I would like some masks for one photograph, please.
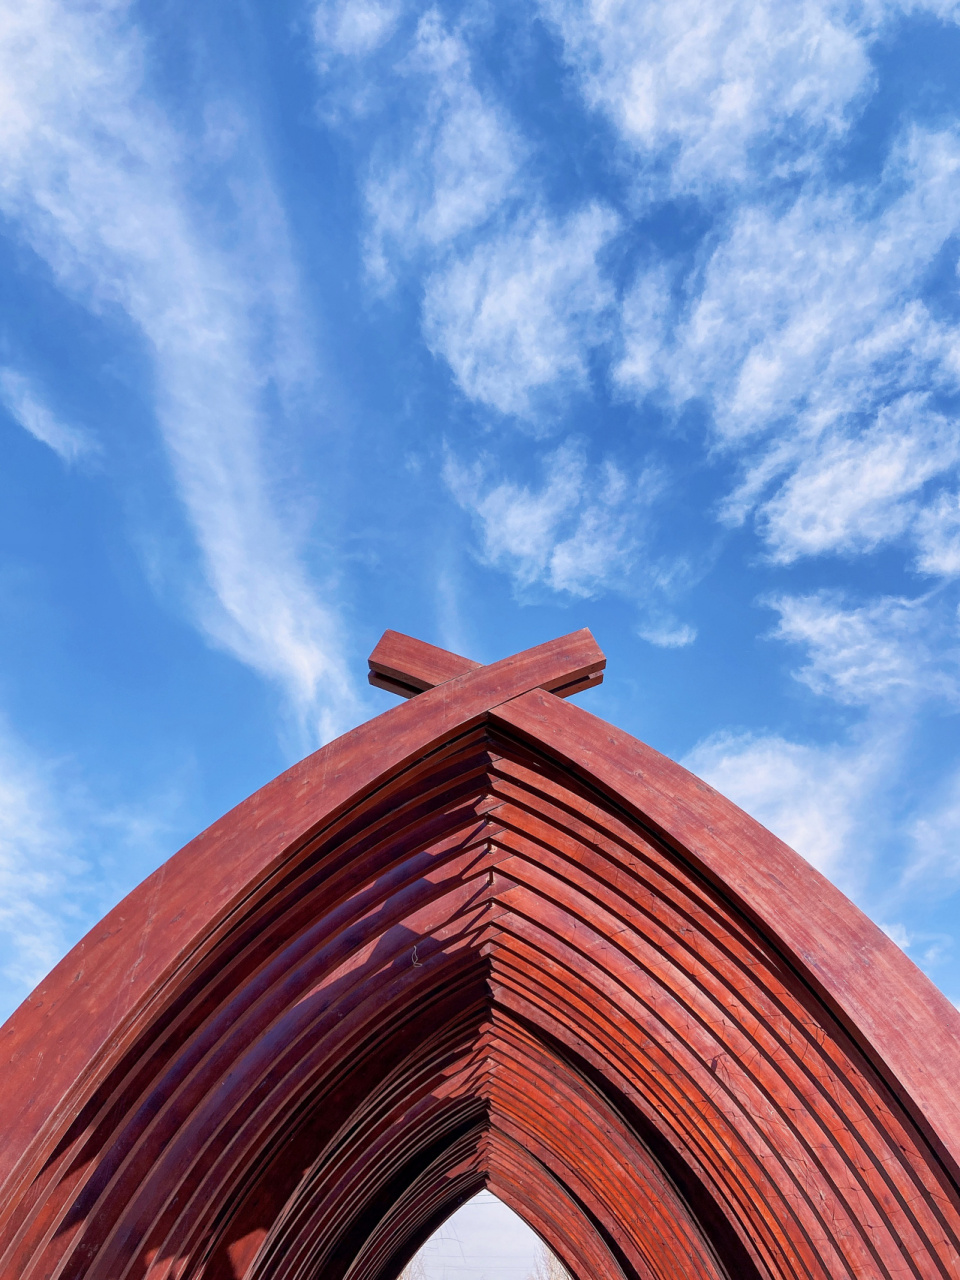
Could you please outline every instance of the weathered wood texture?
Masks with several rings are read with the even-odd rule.
[[[773,1280],[960,1276],[960,1015],[894,945],[808,864],[705,784],[649,748],[555,695],[598,679],[604,659],[584,631],[484,668],[389,632],[370,661],[373,672],[419,694],[296,765],[203,833],[121,903],[50,975],[0,1031],[0,1276],[100,1280],[389,1280],[453,1208],[485,1184],[528,1220],[581,1280]]]
[[[414,696],[458,676],[478,668],[481,664],[391,630],[387,630],[369,657],[368,683],[404,697]]]

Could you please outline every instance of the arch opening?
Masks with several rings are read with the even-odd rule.
[[[401,1280],[572,1280],[562,1265],[528,1224],[488,1190],[483,1190],[453,1213],[426,1242],[401,1274]]]

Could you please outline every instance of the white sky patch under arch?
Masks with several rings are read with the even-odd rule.
[[[417,1256],[415,1267],[422,1264],[424,1280],[532,1280],[542,1246],[538,1235],[518,1216],[489,1191],[481,1191],[452,1215],[424,1245]]]

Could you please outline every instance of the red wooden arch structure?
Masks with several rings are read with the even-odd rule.
[[[809,865],[711,788],[643,744],[562,699],[601,680],[604,658],[585,630],[486,667],[388,632],[371,657],[372,681],[411,698],[302,761],[221,819],[146,880],[66,957],[1,1030],[0,1277],[22,1280],[391,1280],[439,1223],[484,1184],[521,1214],[581,1280],[774,1280],[960,1276],[960,1016],[892,943]]]

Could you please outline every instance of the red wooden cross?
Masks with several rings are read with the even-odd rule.
[[[455,678],[482,669],[482,664],[393,630],[386,630],[369,657],[369,684],[406,698],[410,698]],[[585,628],[526,652],[537,657],[531,688],[540,687],[564,698],[602,683],[606,659],[589,630]],[[536,678],[538,668],[542,668],[542,681]]]

